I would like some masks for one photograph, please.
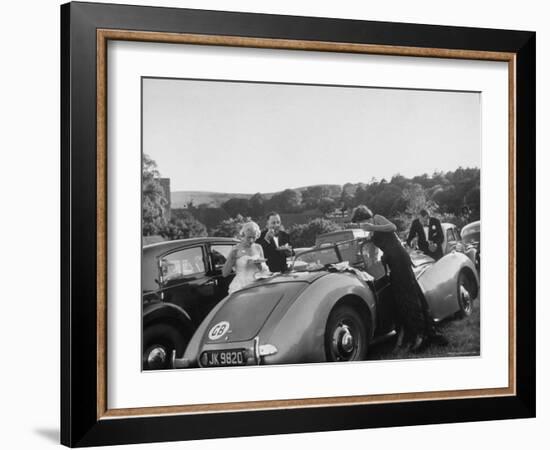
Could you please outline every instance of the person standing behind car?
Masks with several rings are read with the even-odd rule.
[[[430,216],[427,210],[423,209],[420,212],[419,217],[412,222],[407,240],[406,241],[407,245],[410,246],[413,239],[417,238],[418,247],[421,251],[436,260],[440,259],[443,255],[442,245],[444,241],[443,231],[439,219]],[[424,227],[427,227],[427,235]]]
[[[271,272],[284,272],[288,270],[286,258],[294,253],[290,243],[290,238],[289,234],[282,230],[282,225],[280,215],[276,212],[269,212],[266,217],[267,219],[266,228],[262,231],[260,236],[256,242],[262,246],[265,258],[267,259],[267,264]]]
[[[228,289],[228,295],[246,287],[255,281],[257,272],[267,271],[262,247],[255,242],[260,234],[260,228],[255,222],[251,221],[244,224],[240,232],[241,238],[241,242],[234,247],[229,254],[222,270],[223,277],[227,277],[235,270],[235,275]]]
[[[359,205],[353,210],[351,221],[358,224],[362,229],[371,233],[369,238],[370,242],[382,251],[384,260],[389,267],[389,277],[393,300],[392,304],[394,316],[398,330],[398,338],[396,347],[404,347],[416,351],[420,349],[429,331],[429,324],[423,311],[420,289],[412,269],[412,260],[395,233],[397,229],[393,223],[381,215],[375,214],[365,205]]]

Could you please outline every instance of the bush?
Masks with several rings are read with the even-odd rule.
[[[192,238],[193,237],[202,237],[207,236],[207,230],[204,225],[193,217],[190,213],[185,213],[176,218],[172,218],[168,224],[164,227],[160,233],[161,236],[169,240]]]
[[[194,208],[190,210],[182,209],[172,209],[171,213],[172,217],[179,218],[186,215],[190,213],[199,221],[205,225],[208,230],[211,230],[217,227],[222,221],[231,218],[224,210],[220,208],[206,207],[200,207],[198,208]]]
[[[314,245],[316,237],[321,234],[342,229],[339,225],[329,220],[320,218],[311,221],[306,224],[294,225],[289,230],[292,247],[310,247]]]
[[[250,217],[244,217],[241,215],[237,215],[236,217],[227,219],[223,221],[213,230],[212,235],[216,237],[239,237],[240,232],[243,225],[247,222],[251,220]]]

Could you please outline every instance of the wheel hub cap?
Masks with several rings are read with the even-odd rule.
[[[147,363],[150,368],[159,368],[164,366],[167,360],[168,356],[166,350],[162,347],[155,347],[149,351],[147,358]]]
[[[471,308],[471,297],[469,291],[462,285],[461,284],[460,289],[463,304],[466,310]]]
[[[340,357],[345,358],[350,356],[354,349],[355,343],[353,335],[351,331],[347,325],[342,324],[335,328],[332,341],[334,354]]]

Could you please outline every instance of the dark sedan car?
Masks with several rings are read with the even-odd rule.
[[[172,351],[176,350],[176,355],[183,355],[188,342],[197,327],[215,305],[226,296],[231,277],[224,278],[220,272],[231,249],[239,240],[229,238],[204,237],[163,242],[144,246],[142,256],[143,329],[142,346],[143,356],[142,365],[144,370],[169,368]]]

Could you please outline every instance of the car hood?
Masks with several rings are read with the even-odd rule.
[[[316,273],[285,274],[255,283],[245,289],[235,292],[228,297],[210,320],[204,334],[202,344],[214,344],[232,342],[248,341],[256,336],[274,311],[278,308],[285,308],[294,301],[309,284],[327,274],[327,272],[318,272]],[[214,330],[219,330],[223,327],[223,332],[217,334]]]

